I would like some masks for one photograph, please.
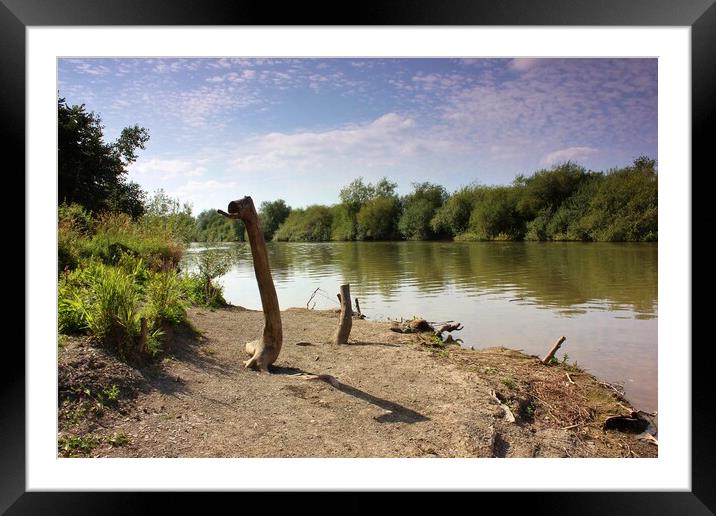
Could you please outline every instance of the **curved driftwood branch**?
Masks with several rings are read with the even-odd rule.
[[[263,372],[268,372],[268,367],[275,362],[280,352],[282,344],[282,326],[278,301],[269,266],[268,254],[263,234],[259,226],[257,213],[252,199],[248,196],[242,199],[230,202],[228,206],[228,213],[218,209],[217,212],[231,219],[239,219],[243,221],[247,232],[253,260],[254,269],[259,289],[265,321],[263,333],[260,339],[246,343],[246,352],[252,357],[244,362],[245,367],[256,367]]]

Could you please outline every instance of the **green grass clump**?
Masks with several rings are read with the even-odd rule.
[[[517,387],[515,380],[511,377],[507,376],[502,379],[501,382],[504,385],[508,388],[512,390],[516,389]]]
[[[60,435],[58,438],[58,450],[62,456],[69,457],[76,457],[89,454],[99,443],[99,439],[91,434],[81,436],[66,436]]]

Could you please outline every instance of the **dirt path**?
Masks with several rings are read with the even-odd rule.
[[[451,346],[445,349],[426,346],[418,335],[392,333],[389,323],[354,320],[349,346],[336,346],[327,342],[336,327],[337,313],[292,309],[282,312],[284,344],[271,376],[244,369],[244,342],[257,338],[263,325],[263,313],[233,307],[219,310],[191,309],[188,316],[196,331],[176,330],[172,346],[163,361],[136,371],[80,339],[71,339],[60,351],[60,449],[63,455],[114,457],[584,457],[657,456],[657,447],[637,439],[634,433],[601,430],[601,420],[608,413],[625,413],[618,397],[588,374],[558,366],[545,368],[535,358],[505,349],[473,351]],[[299,378],[300,373],[332,375],[338,382],[335,386],[323,381]],[[114,385],[118,385],[119,399],[112,401],[98,394]],[[93,443],[84,448],[67,444],[74,435]],[[506,412],[491,393],[510,407],[516,422],[506,421]],[[106,408],[87,411],[87,403],[99,404]]]

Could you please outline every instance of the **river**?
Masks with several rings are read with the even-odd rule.
[[[452,334],[475,348],[503,346],[542,356],[561,335],[568,337],[556,357],[563,357],[603,379],[623,385],[630,401],[637,407],[649,411],[657,410],[657,244],[549,242],[358,242],[336,243],[272,243],[268,244],[271,269],[281,308],[306,307],[311,294],[319,287],[309,306],[318,309],[339,307],[336,294],[341,283],[350,283],[352,297],[358,297],[362,312],[370,319],[392,319],[422,317],[435,322],[460,321],[465,329]],[[253,309],[262,308],[247,243],[193,244],[185,255],[185,268],[192,269],[192,258],[210,247],[233,253],[238,259],[230,272],[219,279],[227,302]]]

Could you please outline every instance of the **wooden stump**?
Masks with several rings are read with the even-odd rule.
[[[334,336],[334,342],[337,344],[347,344],[351,329],[352,329],[352,310],[350,294],[350,287],[348,283],[340,286],[340,292],[338,295],[340,300],[341,306],[339,325]]]

